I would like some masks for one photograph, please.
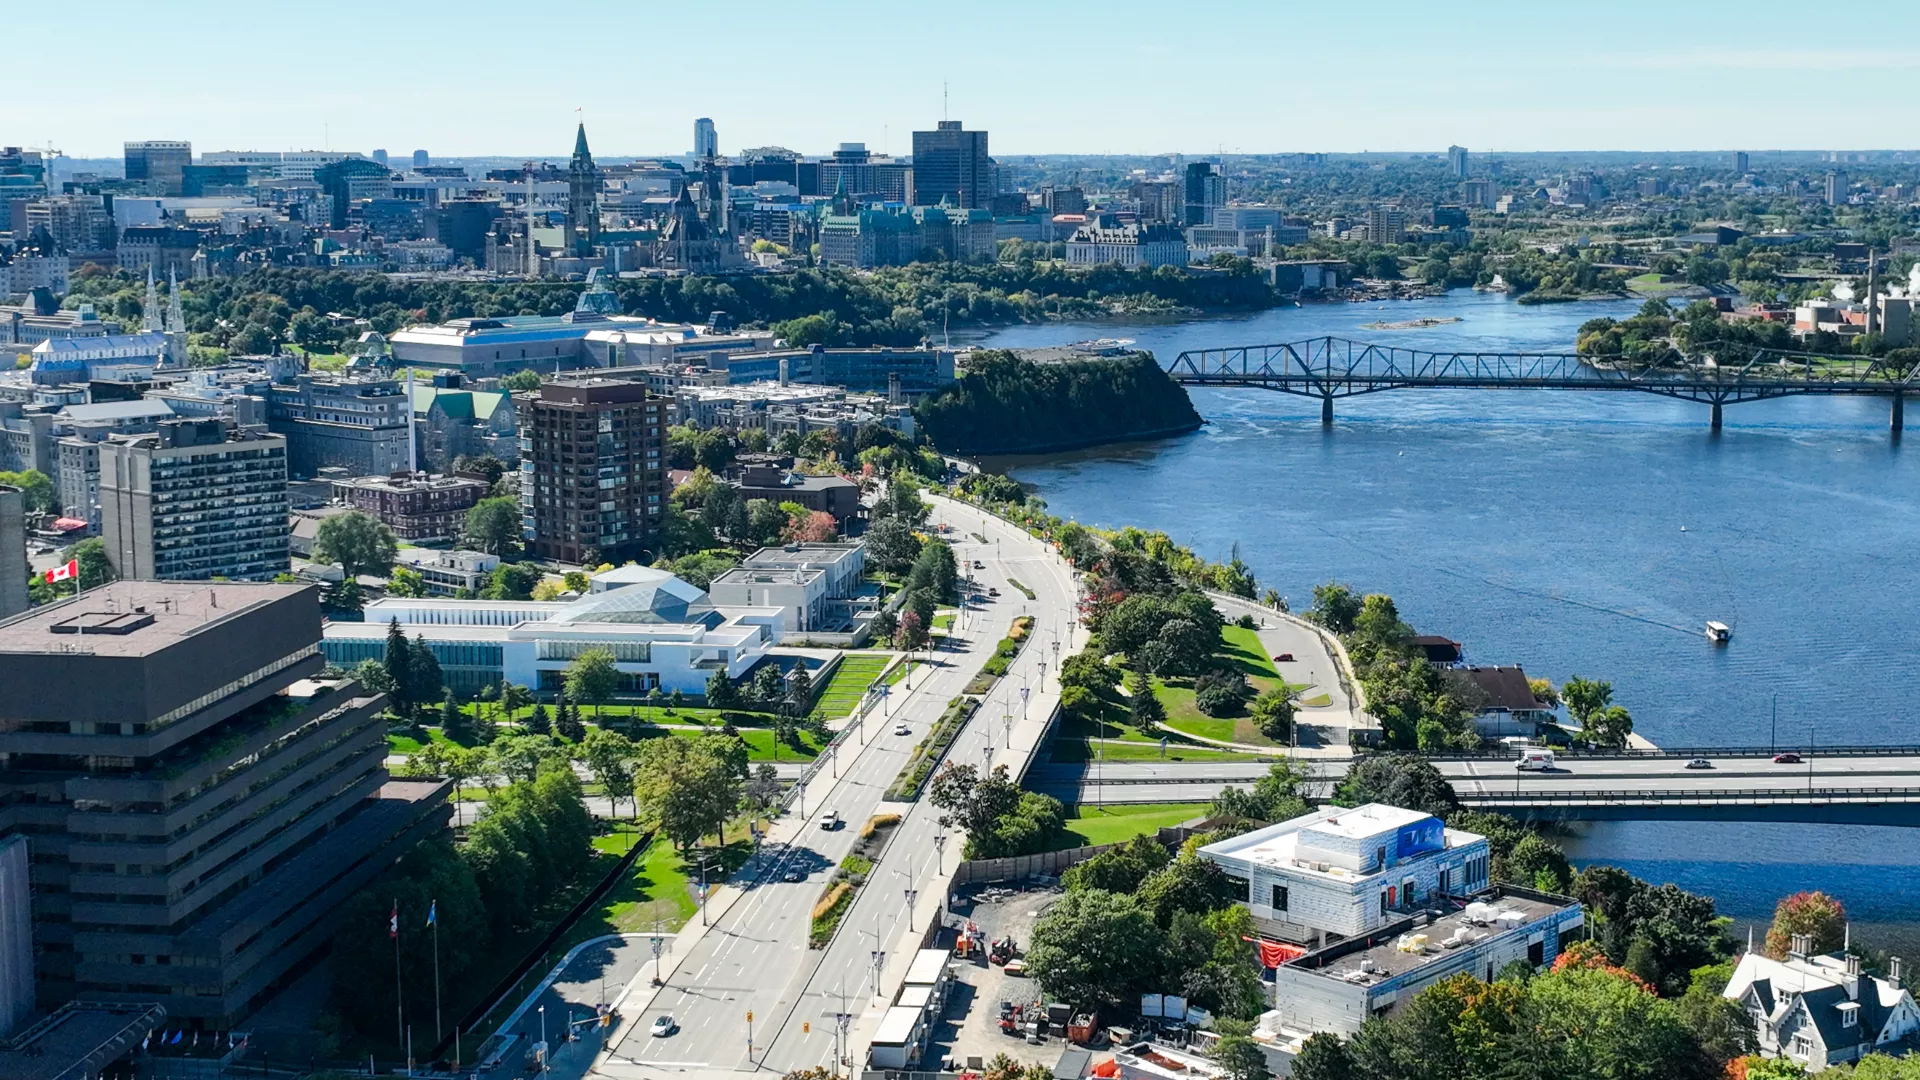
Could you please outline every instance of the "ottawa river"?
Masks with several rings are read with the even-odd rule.
[[[1708,406],[1638,393],[1398,390],[1336,401],[1334,428],[1322,430],[1317,400],[1258,390],[1195,388],[1190,394],[1208,426],[1185,438],[993,464],[1035,488],[1055,513],[1093,524],[1161,529],[1206,557],[1224,561],[1235,544],[1261,580],[1304,610],[1314,584],[1333,579],[1393,596],[1409,624],[1462,641],[1471,662],[1523,665],[1532,676],[1608,678],[1646,737],[1666,746],[1769,745],[1776,699],[1781,744],[1920,744],[1914,709],[1920,698],[1920,517],[1912,453],[1889,442],[1886,400],[1806,397],[1727,406],[1723,434],[1710,435]],[[1575,861],[1603,861],[1714,896],[1742,934],[1786,892],[1815,887],[1840,896],[1855,919],[1856,941],[1913,956],[1920,945],[1920,828],[1724,823],[1605,823],[1579,826],[1565,842]],[[1129,338],[1167,363],[1183,349],[1284,342],[1325,335],[1420,348],[1568,351],[1583,320],[1633,315],[1638,302],[1612,301],[1533,306],[1463,289],[1434,300],[1290,307],[1244,317],[1133,324],[1106,322],[1017,326],[978,336],[979,344],[1021,348],[1103,337]],[[1365,330],[1363,323],[1455,316],[1463,321],[1415,330]],[[1733,626],[1732,644],[1717,650],[1702,635],[1710,618]]]

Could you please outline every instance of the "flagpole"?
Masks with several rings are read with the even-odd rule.
[[[396,986],[396,1021],[397,1039],[399,1043],[405,1044],[404,1012],[397,913],[397,897],[393,903],[393,915],[390,919],[391,936],[394,944]]]
[[[435,995],[436,1045],[442,1040],[440,967],[438,956],[438,934],[437,901],[430,906],[430,919],[433,929],[433,947],[435,982]]]

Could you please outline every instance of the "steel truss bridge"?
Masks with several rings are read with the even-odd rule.
[[[1330,336],[1289,343],[1191,350],[1180,353],[1168,368],[1169,376],[1184,386],[1256,387],[1321,400],[1321,422],[1332,424],[1334,399],[1405,388],[1635,391],[1710,404],[1712,430],[1720,430],[1724,404],[1800,395],[1884,396],[1890,401],[1890,430],[1897,439],[1903,427],[1904,394],[1920,391],[1920,363],[1902,367],[1877,358],[1784,352],[1735,343],[1717,343],[1633,356],[1587,356],[1574,353],[1442,352],[1378,345]]]

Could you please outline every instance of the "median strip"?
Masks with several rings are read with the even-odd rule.
[[[934,766],[947,752],[979,703],[976,699],[963,696],[952,700],[946,710],[930,729],[925,739],[915,746],[904,766],[883,796],[884,801],[915,802]]]
[[[896,813],[874,815],[863,825],[856,845],[835,870],[825,891],[812,909],[809,933],[809,949],[824,949],[831,941],[860,888],[866,883],[901,817]]]

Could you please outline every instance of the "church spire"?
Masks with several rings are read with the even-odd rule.
[[[577,165],[583,161],[590,166],[592,161],[584,128],[584,122],[581,122],[578,127],[575,146],[573,152],[573,160]]]
[[[170,268],[169,275],[169,294],[165,327],[166,332],[185,335],[186,330],[181,292],[177,280],[177,272]]]
[[[142,318],[142,330],[148,332],[156,332],[162,329],[162,310],[159,303],[153,267],[150,263],[147,269],[146,289],[143,303]]]

